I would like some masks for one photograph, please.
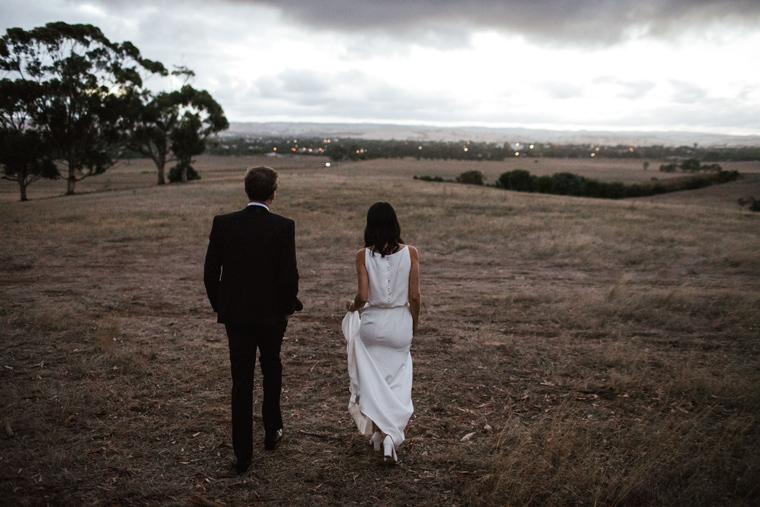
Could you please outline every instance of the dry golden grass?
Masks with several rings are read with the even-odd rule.
[[[760,182],[751,178],[717,187],[645,200],[609,201],[507,192],[495,189],[414,181],[413,174],[453,175],[477,167],[493,178],[515,164],[378,161],[323,167],[318,159],[243,159],[206,157],[198,161],[202,181],[156,188],[151,166],[138,160],[81,183],[81,195],[60,198],[61,183],[36,182],[27,203],[15,202],[15,188],[6,182],[0,188],[0,418],[15,434],[0,438],[0,500],[11,505],[187,505],[193,495],[229,505],[352,505],[756,505],[760,499],[760,262],[760,216],[738,208],[735,193],[758,192]],[[283,175],[274,210],[295,219],[304,311],[291,321],[283,349],[285,441],[275,454],[255,449],[254,471],[242,477],[224,478],[231,460],[228,355],[223,328],[215,323],[202,286],[202,265],[212,216],[244,206],[241,178],[246,165],[273,164]],[[413,345],[415,411],[398,467],[385,467],[355,431],[345,409],[349,398],[341,327],[342,302],[354,292],[353,252],[359,247],[366,209],[379,199],[396,206],[406,240],[420,249],[424,303],[421,330]],[[614,168],[642,178],[640,165]],[[581,171],[552,160],[557,170]]]

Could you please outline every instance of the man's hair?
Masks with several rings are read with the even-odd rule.
[[[272,167],[263,166],[252,167],[247,170],[245,177],[245,190],[249,200],[263,202],[270,198],[277,188],[278,184],[279,175]]]

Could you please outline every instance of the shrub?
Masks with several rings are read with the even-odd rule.
[[[544,193],[551,193],[552,183],[553,185],[553,180],[551,176],[544,176],[536,177],[532,177],[533,181],[532,187],[535,192]]]
[[[665,172],[667,173],[676,172],[677,168],[678,168],[677,164],[673,163],[670,164],[664,165],[666,164],[660,165],[660,172]]]
[[[694,172],[700,170],[700,164],[698,160],[694,158],[689,159],[685,160],[681,163],[680,167],[682,171],[687,172]]]
[[[738,171],[723,171],[695,176],[670,179],[665,182],[652,178],[653,183],[649,183],[625,185],[621,182],[604,182],[569,173],[558,173],[551,176],[533,176],[527,170],[518,169],[500,174],[496,183],[497,187],[518,191],[613,199],[647,196],[682,190],[690,190],[735,180],[739,177]],[[478,171],[468,171],[457,177],[456,182],[483,185],[483,175]],[[444,181],[438,177],[415,177],[415,179],[423,179],[427,181]],[[745,203],[739,202],[743,206],[751,201]]]
[[[531,192],[533,189],[533,181],[529,172],[521,169],[517,169],[509,173],[509,187],[513,190],[527,192]]]
[[[503,173],[499,177],[497,181],[497,186],[506,189],[518,191],[529,192],[533,191],[533,183],[535,178],[527,171],[522,169],[516,169],[516,170]]]
[[[743,197],[736,200],[740,207],[745,207],[743,206],[749,205],[748,210],[757,212],[760,211],[760,200],[758,200],[753,197],[747,197],[745,198]]]
[[[591,197],[605,197],[606,189],[606,183],[601,182],[597,180],[589,179],[591,180],[586,181],[585,188],[585,195]]]
[[[650,195],[650,192],[648,191],[649,187],[644,185],[638,184],[632,184],[626,187],[626,197],[639,197],[643,196]]]
[[[552,180],[551,193],[562,195],[570,195],[579,196],[584,195],[585,187],[585,178],[571,173],[558,173],[552,176]]]
[[[627,190],[625,185],[621,182],[613,182],[607,184],[607,191],[605,197],[613,199],[621,199],[627,197]]]
[[[462,173],[456,177],[456,182],[458,183],[476,185],[484,185],[484,177],[481,171],[474,170],[472,171],[467,171]]]
[[[439,176],[429,176],[425,175],[423,176],[414,176],[414,179],[431,182],[442,182],[444,181],[443,177]]]
[[[168,178],[170,182],[182,182],[181,166],[178,164],[170,169],[169,173]],[[188,165],[187,168],[187,181],[201,179],[200,175],[197,172],[192,166]]]

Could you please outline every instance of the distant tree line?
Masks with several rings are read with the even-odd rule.
[[[689,158],[704,162],[760,160],[760,147],[749,147],[701,148],[697,146],[645,146],[535,143],[499,143],[464,141],[458,142],[348,139],[263,137],[252,138],[240,137],[227,137],[219,140],[208,152],[219,155],[280,154],[326,156],[335,161],[350,161],[383,158],[406,158],[445,160],[489,160],[500,161],[512,158],[596,158],[672,160],[677,166]]]
[[[0,40],[0,160],[2,178],[18,182],[22,202],[27,199],[27,186],[40,178],[66,178],[66,194],[74,194],[78,181],[104,172],[129,150],[150,157],[156,164],[159,184],[165,183],[165,164],[174,160],[178,161],[169,180],[186,181],[192,178],[192,157],[204,151],[207,137],[229,127],[220,105],[205,91],[195,89],[186,83],[194,72],[181,67],[169,72],[162,63],[143,58],[133,43],[113,43],[95,26],[55,22],[28,31],[11,27]],[[186,80],[180,90],[155,93],[143,86],[148,77],[170,75]]]
[[[718,163],[708,164],[701,164],[699,160],[695,158],[690,158],[683,161],[679,164],[675,163],[665,164],[661,164],[659,170],[662,172],[666,172],[670,173],[675,172],[679,169],[684,172],[718,172],[722,171],[722,167]]]
[[[739,177],[738,171],[722,171],[685,178],[674,178],[664,181],[655,181],[647,183],[627,185],[621,182],[604,182],[566,172],[542,176],[533,175],[527,170],[518,169],[500,174],[494,186],[498,188],[515,191],[614,199],[648,196],[683,190],[691,190],[735,180]],[[486,181],[481,171],[473,170],[461,173],[454,181],[461,184],[484,185]],[[439,176],[414,176],[414,179],[425,181],[442,182],[447,181]]]

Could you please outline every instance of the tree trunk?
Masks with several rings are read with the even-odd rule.
[[[21,202],[28,201],[27,194],[27,184],[24,178],[20,176],[19,175],[18,180],[20,192],[20,198]]]
[[[73,164],[69,163],[67,183],[67,188],[66,195],[73,195],[75,192],[75,188],[77,180],[75,173],[75,169],[73,168]]]
[[[165,165],[160,165],[158,168],[158,185],[163,185],[166,183],[165,178]]]
[[[187,172],[187,166],[183,165],[181,169],[181,179],[183,183],[187,183],[188,179]]]

